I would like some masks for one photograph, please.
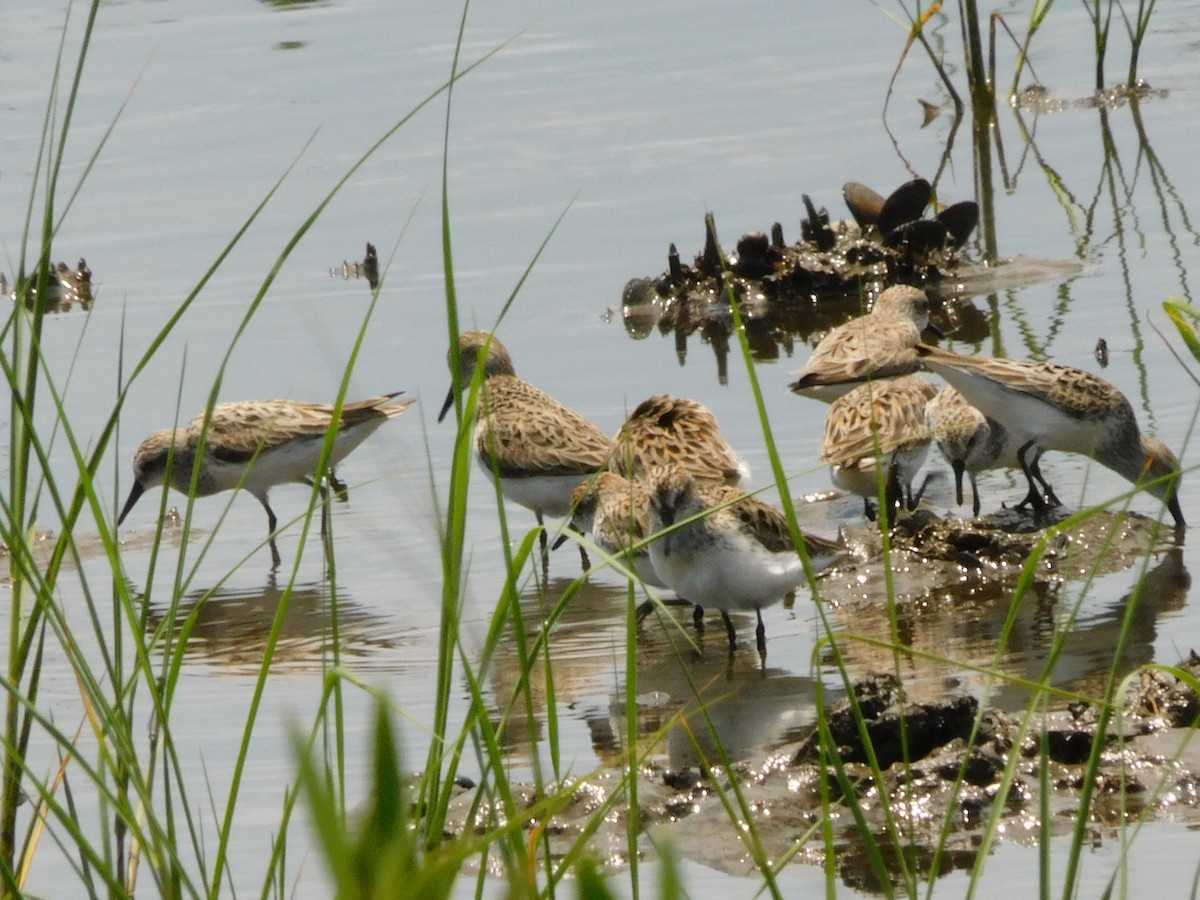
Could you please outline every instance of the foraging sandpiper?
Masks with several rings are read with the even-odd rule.
[[[116,522],[120,526],[145,490],[165,482],[186,495],[195,481],[195,496],[206,496],[232,489],[244,489],[256,497],[267,512],[269,540],[274,568],[279,567],[281,558],[275,543],[276,517],[268,502],[268,492],[273,486],[286,483],[313,484],[327,432],[334,426],[333,405],[282,400],[223,403],[214,406],[208,421],[202,411],[185,428],[157,431],[144,440],[134,455],[134,484]],[[394,399],[398,392],[343,405],[327,467],[332,481],[335,467],[384,422],[402,414],[414,401]]]
[[[905,285],[894,285],[880,293],[869,312],[831,330],[818,344],[796,380],[788,386],[795,393],[830,403],[865,381],[906,375],[918,371],[919,365],[914,348],[921,338],[921,332],[929,326],[929,299],[921,289]]]
[[[455,374],[453,353],[449,359],[455,377],[438,418],[440,423],[453,404],[456,391],[468,388],[478,367],[483,365],[484,379],[479,396],[474,435],[478,464],[490,476],[497,477],[503,496],[533,511],[542,530],[540,540],[544,570],[548,567],[548,545],[543,516],[564,517],[570,513],[572,493],[580,483],[595,475],[609,460],[612,445],[607,437],[586,418],[516,376],[508,350],[489,332],[470,331],[459,338],[459,370]],[[587,568],[586,554],[581,546],[581,556]]]
[[[743,484],[749,477],[749,466],[727,443],[713,413],[695,400],[656,394],[637,406],[613,439],[613,451],[609,469],[634,480],[641,478],[654,466],[673,463],[681,466],[703,483]]]
[[[880,513],[886,525],[891,521],[891,510],[901,505],[912,511],[920,500],[920,490],[914,495],[912,484],[928,453],[930,438],[925,418],[925,406],[938,390],[928,379],[917,375],[909,375],[897,379],[872,381],[859,386],[836,400],[829,406],[820,451],[821,461],[831,466],[831,476],[835,485],[863,497],[865,514],[872,520],[876,514],[871,501],[879,495],[879,479],[884,479],[887,508]]]
[[[651,533],[666,532],[653,538],[649,546],[650,560],[658,576],[680,595],[703,607],[719,608],[725,624],[731,653],[737,642],[728,610],[754,610],[757,617],[756,639],[760,656],[765,662],[766,644],[761,609],[782,599],[806,581],[804,566],[792,540],[786,517],[781,511],[734,488],[716,485],[701,490],[693,475],[675,465],[655,467],[648,475],[649,506],[648,517]],[[812,570],[821,571],[846,554],[842,545],[808,534],[802,536]]]
[[[1028,501],[1041,513],[1047,502],[1038,494],[1034,481],[1040,456],[1049,449],[1082,454],[1092,458],[1162,500],[1172,514],[1177,530],[1186,527],[1178,497],[1180,466],[1178,459],[1161,441],[1141,434],[1133,409],[1124,394],[1112,384],[1084,370],[1046,362],[966,356],[921,344],[916,348],[923,364],[955,386],[973,406],[1008,429],[1017,447],[1017,459],[1029,483]]]
[[[976,475],[983,471],[1000,468],[1021,468],[1017,456],[1017,446],[1010,431],[998,421],[987,417],[968,402],[956,388],[947,385],[933,397],[926,406],[926,418],[931,436],[954,473],[957,505],[963,504],[963,473],[969,477],[973,495],[973,515],[980,515],[981,504]],[[1052,490],[1035,465],[1031,470],[1048,497],[1055,498]]]

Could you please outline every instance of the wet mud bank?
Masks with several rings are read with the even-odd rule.
[[[768,751],[736,762],[698,749],[702,763],[678,768],[653,755],[637,774],[638,855],[652,858],[657,844],[669,840],[679,855],[732,874],[754,876],[760,859],[824,865],[831,845],[842,882],[861,890],[881,890],[907,872],[931,878],[969,867],[999,841],[1030,844],[1075,830],[1081,806],[1088,804],[1087,837],[1097,843],[1115,836],[1120,828],[1150,819],[1200,823],[1200,744],[1192,740],[1200,714],[1200,657],[1193,653],[1172,668],[1135,660],[1126,665],[1110,643],[1105,663],[1080,681],[1037,683],[988,660],[956,660],[954,645],[921,646],[922,615],[965,619],[1024,596],[1037,606],[1038,588],[1144,565],[1137,588],[1120,602],[1132,615],[1141,601],[1158,610],[1191,582],[1180,561],[1176,532],[1140,515],[1102,511],[1046,525],[1012,509],[972,520],[943,519],[923,510],[895,525],[886,558],[877,526],[843,529],[853,559],[820,581],[820,597],[835,622],[841,615],[858,630],[842,634],[848,672],[871,670],[840,693],[835,670],[814,721]],[[584,835],[592,852],[614,869],[628,864],[629,795],[619,767],[579,776],[566,805],[528,823],[526,830],[544,829],[552,855],[566,854]],[[469,786],[453,802],[447,826],[450,835],[470,835],[506,816]],[[868,608],[885,621],[888,590],[895,599],[893,647],[861,619]],[[940,678],[908,680],[911,660],[938,656]],[[519,813],[533,811],[540,800],[534,785],[516,787]],[[704,732],[705,718],[684,710],[686,698],[677,697],[679,715],[693,731]],[[1005,703],[1000,687],[1022,681],[1026,700]],[[1105,695],[1111,669],[1126,689]],[[762,854],[757,857],[744,820],[751,820]],[[983,639],[991,652],[1013,632]],[[860,641],[876,654],[854,655]]]
[[[737,805],[735,782],[766,857],[824,865],[827,850],[822,836],[827,809],[839,877],[848,885],[870,890],[882,888],[881,874],[873,867],[860,819],[878,843],[891,881],[900,873],[889,831],[898,830],[906,851],[905,867],[926,877],[973,866],[990,817],[998,822],[991,840],[1036,844],[1043,829],[1054,837],[1072,831],[1086,788],[1092,799],[1087,831],[1095,842],[1115,836],[1120,827],[1153,818],[1200,823],[1200,746],[1193,739],[1200,703],[1192,687],[1172,675],[1150,670],[1104,724],[1100,707],[1086,704],[1031,718],[980,708],[976,698],[961,693],[933,703],[909,703],[895,678],[881,675],[854,684],[854,698],[837,703],[807,737],[757,762],[676,770],[643,766],[637,787],[641,856],[653,856],[656,842],[670,841],[678,854],[732,874],[753,876],[758,868],[740,820],[735,827],[725,804]],[[590,850],[611,867],[627,865],[629,812],[619,771],[605,771],[578,779],[569,803],[546,820],[531,820],[526,830],[544,829],[554,855],[564,855],[587,833]],[[447,827],[451,836],[470,834],[504,813],[468,787],[453,801]],[[513,790],[522,812],[537,804],[537,790],[528,784]],[[818,730],[824,727],[837,747],[836,759],[822,751]],[[1200,657],[1193,656],[1179,667],[1200,679]],[[1100,760],[1088,785],[1088,760],[1097,751]],[[1040,822],[1043,807],[1050,812],[1046,824]]]

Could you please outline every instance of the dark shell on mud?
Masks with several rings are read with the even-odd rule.
[[[880,234],[886,237],[902,225],[920,219],[932,196],[932,188],[929,182],[923,179],[915,179],[895,190],[884,203],[875,224]]]

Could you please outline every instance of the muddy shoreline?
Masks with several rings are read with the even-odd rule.
[[[1087,791],[1092,794],[1087,839],[1102,842],[1129,824],[1152,819],[1200,823],[1200,743],[1192,740],[1200,713],[1200,699],[1189,684],[1158,668],[1144,667],[1130,678],[1131,688],[1109,708],[1052,685],[1025,713],[991,704],[989,678],[976,671],[969,688],[943,685],[932,698],[925,686],[912,689],[882,664],[890,654],[881,652],[878,673],[857,680],[792,740],[754,759],[723,765],[714,760],[677,768],[648,761],[638,775],[639,857],[653,857],[655,842],[669,839],[679,855],[731,874],[753,877],[758,870],[748,841],[739,840],[725,803],[737,804],[734,785],[753,819],[765,858],[825,864],[824,809],[828,806],[837,871],[844,884],[875,892],[907,871],[927,878],[974,866],[979,854],[1001,840],[1035,845],[1044,829],[1054,837],[1072,832]],[[1157,559],[1124,603],[1139,604],[1143,591],[1154,603],[1190,584],[1172,530],[1138,514],[1099,512],[1044,527],[1012,509],[971,520],[943,519],[923,511],[900,522],[890,535],[890,579],[885,579],[880,534],[869,524],[842,530],[855,558],[820,581],[820,596],[833,615],[886,604],[887,580],[900,610],[926,609],[952,583],[956,597],[970,597],[972,579],[981,591],[1012,597],[1026,572],[1034,583],[1082,577],[1079,573],[1116,571]],[[544,827],[552,855],[564,854],[587,832],[589,849],[612,870],[628,865],[628,813],[620,769],[612,766],[574,780],[570,802],[547,821],[531,821],[526,830]],[[490,817],[504,815],[466,785],[449,810],[448,837],[481,831]],[[531,810],[539,798],[533,785],[514,786],[517,804]],[[862,829],[874,835],[888,871],[875,869]],[[1200,680],[1200,658],[1193,652],[1176,667]],[[655,698],[682,717],[686,698]],[[822,759],[820,729],[839,751]],[[1098,752],[1095,780],[1086,785],[1088,762]],[[894,850],[897,832],[904,851],[903,870]],[[1095,698],[1104,696],[1104,685],[1089,680]],[[689,715],[690,727],[703,730],[703,717]],[[1012,677],[1001,672],[993,677],[996,686]],[[608,809],[597,829],[596,813]],[[909,644],[894,659],[915,650]]]

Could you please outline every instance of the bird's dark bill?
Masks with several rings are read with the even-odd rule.
[[[135,481],[127,499],[118,518],[117,525],[120,526],[138,500],[145,491],[145,487],[141,482]]]

